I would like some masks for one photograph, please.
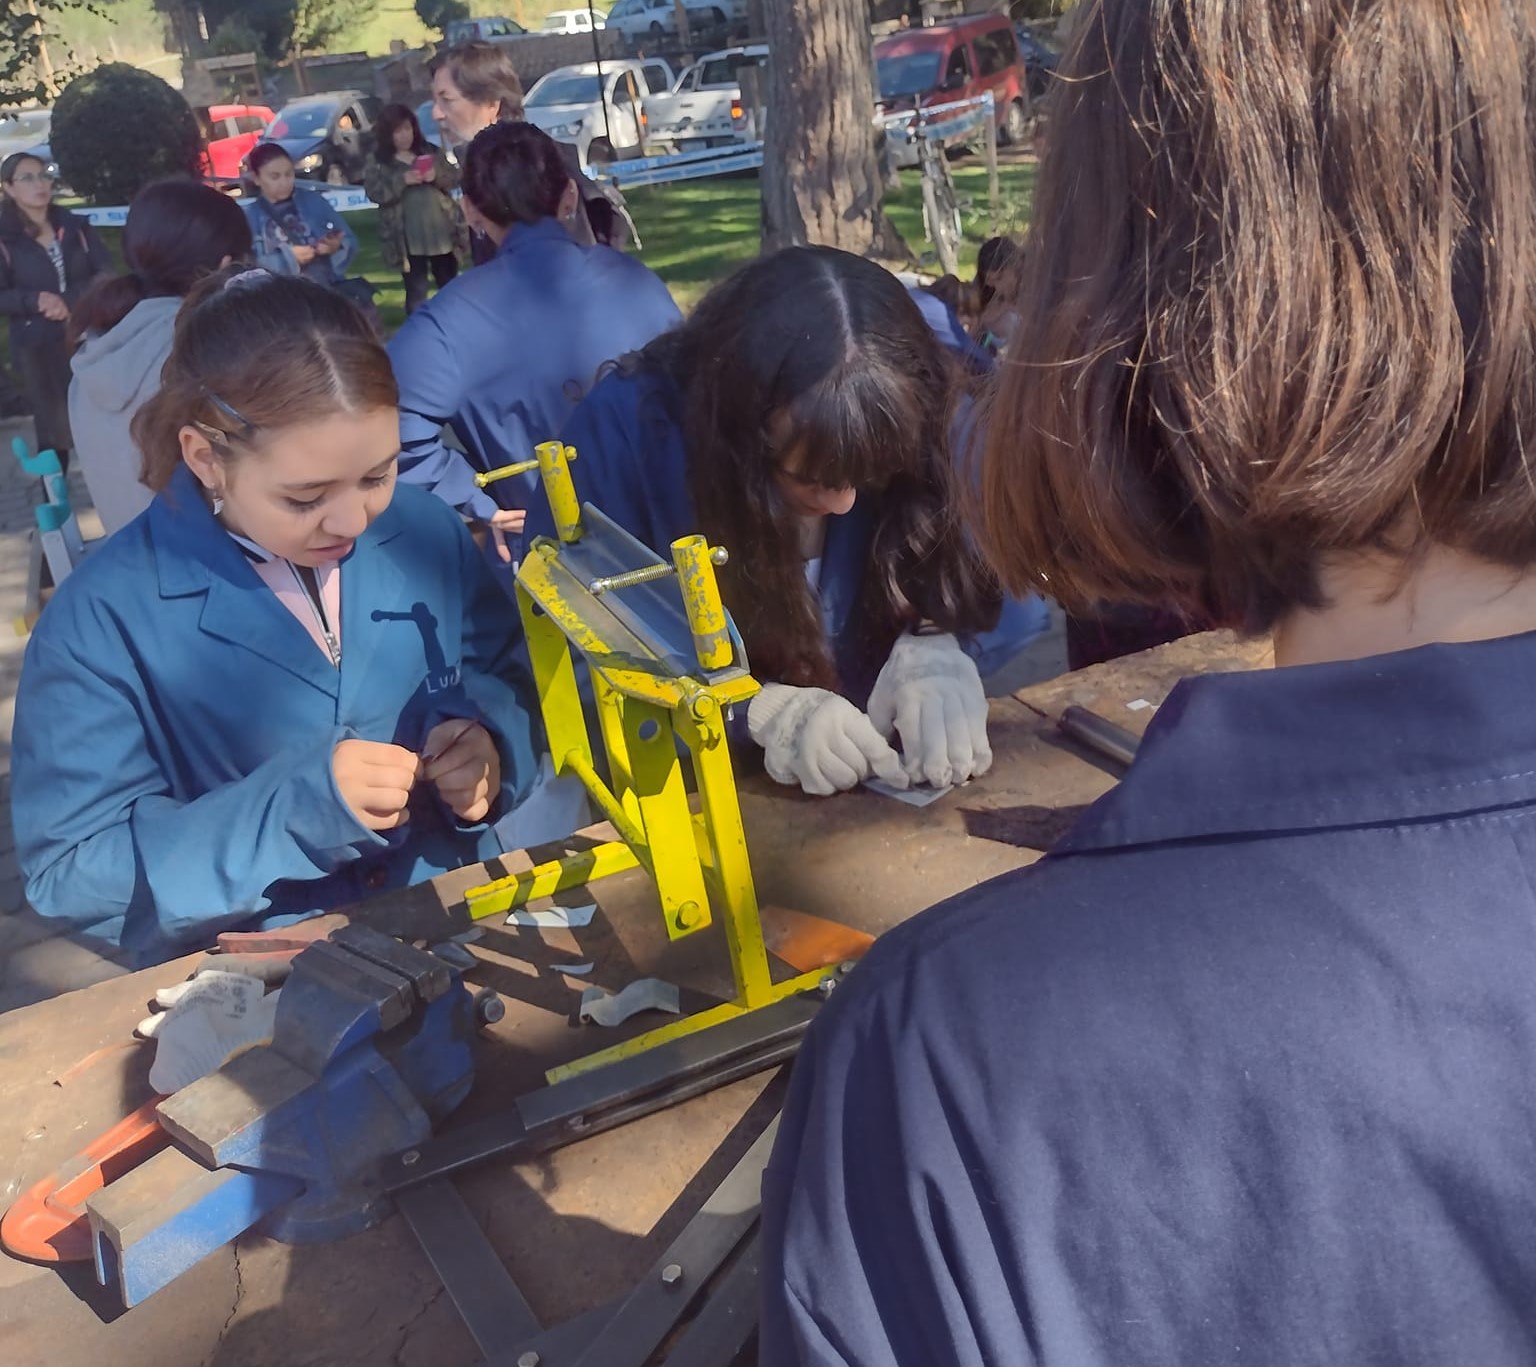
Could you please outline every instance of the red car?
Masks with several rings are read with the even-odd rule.
[[[996,13],[898,32],[879,41],[874,48],[880,112],[962,101],[992,92],[1001,143],[1020,141],[1027,133],[1029,109],[1028,75],[1021,58],[1016,38],[1006,14]]]
[[[196,112],[205,142],[204,175],[217,180],[238,181],[241,174],[241,162],[274,119],[274,112],[269,107],[237,104],[226,104],[199,108]]]

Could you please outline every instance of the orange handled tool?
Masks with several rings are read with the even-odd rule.
[[[169,1144],[155,1109],[163,1098],[156,1096],[88,1145],[85,1149],[19,1196],[0,1221],[0,1242],[8,1252],[20,1258],[46,1263],[89,1261],[92,1257],[92,1244],[85,1200]]]

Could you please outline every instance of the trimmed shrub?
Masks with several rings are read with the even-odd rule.
[[[194,115],[182,96],[158,76],[123,63],[108,63],[76,78],[62,91],[54,107],[50,144],[62,178],[79,194],[98,203],[127,205],[144,184],[172,175],[201,175],[202,141]]]

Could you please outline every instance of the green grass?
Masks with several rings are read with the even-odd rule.
[[[755,175],[717,178],[632,190],[626,196],[644,247],[639,256],[664,279],[683,310],[690,309],[712,284],[759,253],[759,184]],[[375,211],[350,214],[348,220],[360,243],[349,273],[366,277],[380,290],[375,301],[390,332],[404,320],[404,291],[401,276],[384,265],[379,250]],[[979,158],[969,157],[951,164],[965,225],[960,264],[962,277],[974,273],[977,249],[993,232],[987,197],[987,176]],[[926,270],[939,273],[923,236],[919,182],[916,170],[902,172],[900,189],[886,198],[887,212]],[[1036,172],[1032,165],[1011,165],[1001,168],[998,231],[1017,234],[1026,225]],[[120,262],[120,230],[103,230],[102,235]]]

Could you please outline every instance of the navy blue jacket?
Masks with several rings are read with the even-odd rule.
[[[512,227],[495,258],[449,284],[406,321],[387,346],[400,390],[402,479],[428,488],[465,515],[487,520],[498,508],[526,508],[537,489],[537,474],[499,481],[483,491],[474,487],[473,473],[532,458],[534,445],[556,438],[573,409],[593,383],[604,362],[641,347],[681,319],[664,282],[643,264],[610,248],[577,244],[554,218]],[[442,444],[443,425],[450,423],[468,452],[468,458]]]
[[[1237,1367],[1528,1367],[1536,1358],[1536,733],[1529,702],[1535,634],[1312,667],[1186,680],[1161,710],[1126,781],[1092,808],[1053,856],[934,908],[883,938],[815,1023],[799,1060],[764,1190],[764,1366]]]
[[[503,788],[496,813],[507,820],[539,780],[537,707],[515,607],[492,580],[463,523],[422,491],[402,486],[342,566],[342,663],[334,668],[208,510],[189,473],[179,468],[170,491],[93,553],[52,598],[29,642],[19,686],[12,765],[12,815],[28,899],[38,911],[128,950],[141,963],[155,962],[231,927],[275,924],[491,857],[508,847],[492,825],[463,826],[429,788],[413,793],[410,824],[382,835],[363,828],[339,795],[330,766],[335,744],[354,737],[419,749],[432,726],[451,717],[477,718],[499,743]]]
[[[570,418],[561,437],[579,453],[570,468],[581,501],[590,502],[660,555],[666,556],[672,540],[701,531],[689,486],[688,459],[681,423],[681,398],[672,380],[648,371],[606,375]],[[862,707],[885,660],[865,658],[853,614],[859,598],[881,507],[881,495],[861,493],[849,513],[828,518],[818,586],[823,619],[844,693]],[[1048,625],[1048,613],[1039,598],[1006,604],[998,627],[966,642],[983,675],[1002,664]],[[554,535],[552,514],[542,495],[529,505],[527,535]]]

